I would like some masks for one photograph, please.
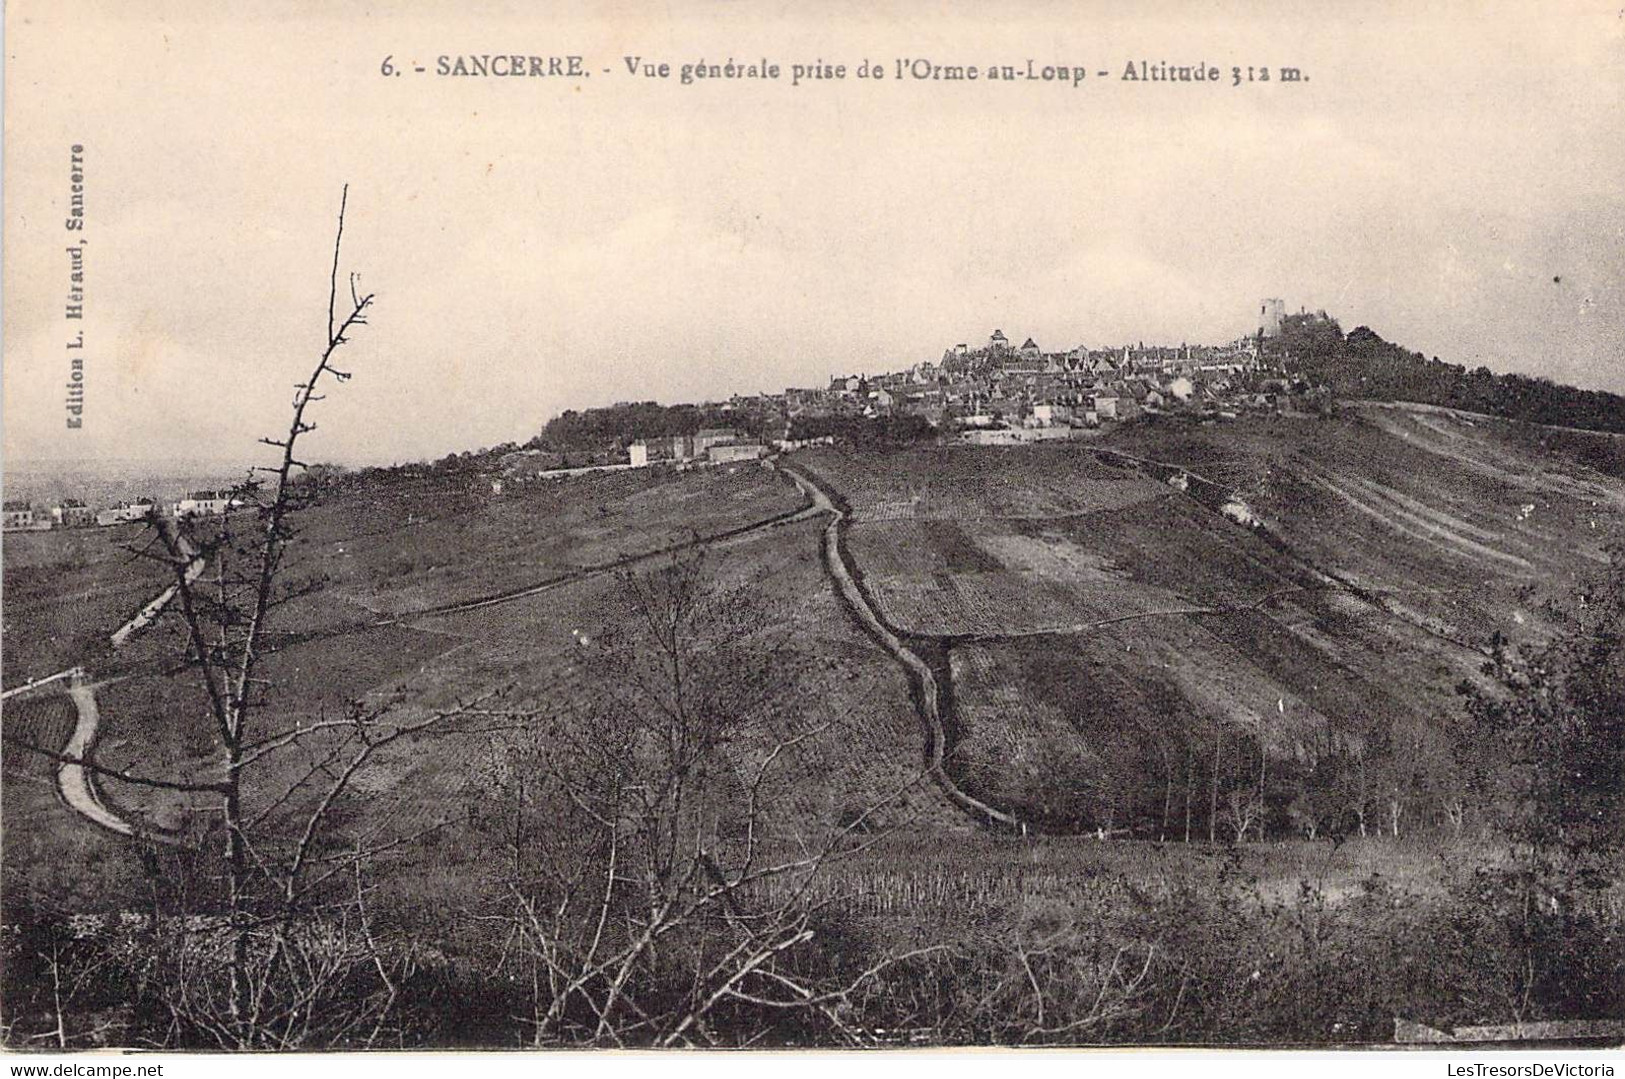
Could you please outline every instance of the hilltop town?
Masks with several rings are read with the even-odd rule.
[[[832,441],[905,443],[929,438],[987,445],[1088,438],[1105,426],[1168,412],[1211,423],[1234,419],[1245,410],[1274,410],[1288,406],[1282,397],[1310,389],[1289,374],[1292,353],[1283,336],[1290,324],[1333,324],[1324,312],[1287,315],[1283,300],[1262,300],[1250,332],[1223,344],[1148,345],[1142,342],[1111,347],[1047,350],[1029,336],[1018,345],[1001,329],[993,329],[983,344],[956,343],[935,357],[893,372],[834,375],[825,386],[785,388],[782,392],[732,396],[724,401],[662,407],[651,402],[626,402],[581,413],[567,412],[527,446],[504,453],[499,466],[505,478],[560,477],[594,471],[672,464],[682,467],[732,463]]]
[[[1030,336],[1016,346],[1002,329],[994,329],[982,345],[954,344],[937,357],[892,373],[833,375],[827,385],[668,408],[624,403],[584,414],[610,413],[610,429],[552,439],[545,433],[524,447],[502,447],[491,481],[499,494],[503,481],[662,465],[688,467],[746,461],[809,445],[832,442],[878,424],[895,442],[945,437],[973,444],[1006,444],[1086,437],[1103,424],[1131,421],[1149,413],[1177,412],[1213,420],[1233,419],[1244,409],[1274,409],[1290,384],[1284,377],[1288,351],[1280,345],[1287,318],[1282,300],[1268,298],[1259,305],[1252,331],[1226,344],[1161,346],[1138,343],[1106,348],[1077,347],[1046,351]],[[3,519],[6,532],[116,525],[158,516],[215,516],[231,508],[230,492],[209,488],[167,502],[145,496],[98,508],[75,496],[44,507],[27,500],[6,500]]]
[[[1148,346],[1142,343],[1098,350],[1081,345],[1066,351],[1046,351],[1029,336],[1017,347],[997,328],[979,348],[961,342],[944,351],[939,361],[922,362],[899,373],[835,377],[825,389],[786,389],[781,401],[788,420],[831,415],[916,415],[937,429],[955,429],[970,441],[1022,441],[1063,435],[1041,433],[1098,426],[1105,420],[1126,420],[1164,407],[1190,405],[1218,413],[1222,404],[1241,404],[1250,376],[1278,371],[1276,354],[1266,354],[1266,343],[1280,336],[1281,301],[1266,301],[1260,311],[1267,316],[1257,332],[1223,345]]]
[[[458,472],[500,496],[504,484],[660,466],[682,469],[742,463],[821,444],[894,447],[926,442],[978,445],[1008,445],[1097,438],[1122,425],[1150,420],[1204,424],[1228,423],[1246,414],[1322,414],[1341,398],[1407,401],[1480,412],[1523,421],[1608,431],[1625,431],[1625,402],[1615,395],[1431,359],[1385,340],[1363,325],[1346,334],[1325,310],[1287,312],[1284,301],[1270,297],[1249,313],[1247,332],[1225,343],[1046,348],[1029,335],[1020,342],[997,327],[978,345],[962,342],[897,371],[832,375],[826,384],[696,403],[624,402],[557,415],[525,444],[509,443],[381,470],[407,477],[435,472]],[[207,488],[167,501],[144,496],[97,508],[82,497],[66,497],[47,507],[16,499],[5,502],[6,532],[116,525],[148,518],[219,515],[233,506],[229,490]],[[321,483],[348,470],[318,466]]]

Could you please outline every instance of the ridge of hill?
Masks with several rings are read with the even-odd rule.
[[[1387,341],[1366,325],[1344,334],[1336,319],[1322,313],[1287,316],[1278,337],[1266,342],[1266,354],[1286,356],[1290,371],[1306,380],[1329,387],[1338,397],[1426,404],[1537,424],[1576,429],[1625,433],[1625,397],[1602,390],[1587,390],[1558,383],[1548,378],[1514,373],[1495,373],[1483,365],[1473,369],[1432,358]]]

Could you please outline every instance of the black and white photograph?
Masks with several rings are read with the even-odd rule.
[[[1334,1060],[1424,1075],[1612,1076],[1625,1035],[1625,13],[1616,0],[884,3],[7,0],[4,25],[3,578],[0,605],[0,1049],[13,1076],[214,1076],[275,1054],[329,1077],[407,1050],[403,1070],[666,1067],[686,1055],[751,1068],[932,1057],[963,1066],[1214,1067],[1300,1076]],[[1523,1071],[1446,1070],[1514,1051]]]

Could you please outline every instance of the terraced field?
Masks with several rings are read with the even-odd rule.
[[[1606,561],[1606,545],[1619,540],[1625,489],[1609,461],[1625,461],[1625,438],[1570,433],[1548,450],[1545,430],[1416,406],[1362,405],[1332,420],[1246,424],[1239,428],[1131,429],[1123,431],[1124,447],[1189,466],[1232,486],[1297,557],[1382,600],[1389,609],[1446,636],[1484,640],[1495,630],[1514,640],[1540,640],[1552,631],[1545,605],[1565,599]],[[1574,438],[1586,440],[1583,455],[1568,451]]]
[[[982,519],[1050,518],[1122,508],[1162,496],[1165,489],[1134,470],[1078,452],[1075,447],[1039,445],[1024,447],[981,447],[959,446],[901,451],[879,458],[824,450],[801,455],[846,501],[854,524],[899,520],[931,520],[966,521]]]
[[[877,459],[823,450],[805,460],[854,510],[846,538],[855,570],[891,628],[945,648],[951,678],[952,773],[968,793],[1050,825],[1100,827],[1163,818],[1209,786],[1199,817],[1218,816],[1224,786],[1268,794],[1271,768],[1310,770],[1325,756],[1387,761],[1448,760],[1462,681],[1476,681],[1493,631],[1515,641],[1539,642],[1552,630],[1552,609],[1606,561],[1605,546],[1625,536],[1625,483],[1588,463],[1606,457],[1594,448],[1583,461],[1496,421],[1425,410],[1361,407],[1330,421],[1257,420],[1219,427],[1132,424],[1102,446],[910,451]],[[872,512],[908,493],[913,515]],[[1011,498],[1030,479],[1037,498]],[[1165,481],[1189,474],[1191,491]]]

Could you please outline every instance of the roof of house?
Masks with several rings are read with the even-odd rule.
[[[30,502],[26,500],[6,500],[3,504],[4,510],[13,512],[30,510],[32,508]]]
[[[1032,338],[1028,337],[1021,347],[1025,349],[1038,347]]]

